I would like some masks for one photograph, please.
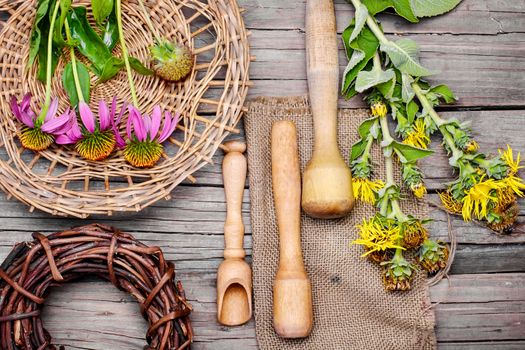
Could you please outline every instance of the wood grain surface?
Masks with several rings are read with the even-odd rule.
[[[493,153],[506,143],[525,154],[525,0],[464,0],[455,11],[442,17],[427,19],[416,25],[408,24],[391,15],[379,16],[387,33],[412,38],[422,44],[422,63],[440,71],[432,80],[449,84],[460,99],[457,105],[445,108],[444,116],[473,121],[472,128],[484,151]],[[226,211],[221,169],[223,155],[220,151],[213,159],[213,163],[195,174],[197,184],[186,183],[176,188],[170,201],[158,203],[140,213],[94,218],[88,222],[100,221],[120,228],[135,235],[149,245],[159,245],[176,265],[178,274],[195,309],[192,317],[196,336],[195,349],[232,350],[256,350],[257,346],[253,321],[241,327],[230,328],[219,325],[216,320],[216,270],[221,261],[224,247],[223,227]],[[446,350],[525,349],[525,235],[497,236],[478,226],[452,217],[452,225],[458,237],[459,246],[450,278],[431,288],[431,297],[436,313],[439,348]],[[66,345],[67,349],[143,349],[146,324],[141,318],[138,306],[131,298],[108,284],[95,279],[89,279],[55,291],[47,300],[44,319],[57,344]],[[305,0],[238,0],[245,10],[246,26],[252,31],[251,44],[257,61],[253,63],[251,72],[254,83],[250,96],[269,95],[294,95],[306,93],[306,72],[304,42]],[[88,223],[80,220],[56,218],[40,212],[29,213],[23,204],[8,200],[0,194],[0,261],[5,258],[15,242],[28,240],[32,231],[48,233]],[[452,178],[444,153],[440,150],[422,163],[431,192],[427,200],[433,203],[439,202],[435,191]],[[447,239],[447,216],[438,209],[432,209],[432,236]],[[343,0],[335,0],[338,32],[342,31],[352,16],[352,7]],[[245,242],[249,261],[251,253],[251,230],[249,218],[248,188],[246,187],[242,209],[246,230]],[[350,101],[340,100],[340,107],[362,107],[362,101],[358,98]],[[340,45],[340,70],[345,62],[344,54]],[[522,208],[520,221],[524,223],[525,213]]]

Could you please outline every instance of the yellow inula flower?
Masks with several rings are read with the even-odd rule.
[[[360,238],[353,241],[352,244],[356,244],[363,245],[367,251],[361,256],[365,257],[377,251],[384,251],[388,249],[394,249],[398,248],[405,249],[397,244],[401,237],[401,231],[399,226],[395,225],[390,225],[386,226],[375,217],[374,217],[369,220],[364,219],[362,224],[356,226],[359,230]]]
[[[461,202],[456,201],[452,196],[452,194],[448,191],[443,191],[445,192],[440,192],[438,193],[442,203],[446,210],[450,212],[451,213],[458,214],[462,212],[462,210],[463,206]]]
[[[352,180],[352,185],[353,189],[354,197],[364,202],[371,203],[371,204],[375,203],[376,198],[375,195],[380,189],[384,187],[384,182],[380,180],[372,180],[364,178],[355,178],[355,176]]]
[[[525,189],[525,184],[524,184],[522,179],[521,178],[514,175],[510,175],[505,178],[499,181],[502,184],[506,187],[506,189],[509,193],[513,193],[519,197],[523,197],[524,195],[525,194],[521,191]]]
[[[426,132],[425,123],[423,119],[419,118],[415,122],[412,126],[412,130],[408,133],[407,137],[403,141],[403,143],[412,146],[420,148],[427,149],[429,142],[430,144],[430,139]]]
[[[479,149],[479,145],[476,141],[472,140],[471,139],[464,147],[464,151],[468,153],[473,153]]]
[[[505,162],[509,168],[509,175],[514,175],[524,166],[520,166],[521,159],[520,158],[520,152],[518,152],[515,161],[514,159],[513,150],[508,144],[506,152],[500,149],[499,152],[500,153],[502,158]]]
[[[483,176],[478,183],[465,192],[465,196],[463,199],[463,203],[462,214],[465,221],[470,221],[473,213],[478,220],[487,218],[491,203],[497,204],[498,198],[494,190],[500,190],[505,188],[506,186],[503,182],[492,179],[483,181]]]
[[[424,184],[424,183],[421,182],[411,186],[411,189],[415,197],[420,199],[424,197],[427,192],[427,190]]]
[[[387,115],[388,109],[387,111],[387,106],[381,101],[377,102],[376,102],[371,105],[371,111],[373,116],[384,117]]]

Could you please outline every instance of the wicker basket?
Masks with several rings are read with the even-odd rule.
[[[171,191],[185,179],[195,182],[192,174],[203,166],[212,162],[212,157],[223,141],[232,132],[238,132],[236,126],[243,112],[243,104],[250,84],[248,72],[251,59],[246,31],[236,0],[147,0],[153,22],[161,36],[178,40],[190,46],[196,55],[196,65],[190,77],[184,83],[174,84],[165,82],[155,77],[134,75],[142,111],[150,112],[157,103],[168,110],[182,112],[183,119],[166,147],[163,159],[152,169],[136,169],[127,164],[119,151],[103,162],[90,162],[79,157],[71,148],[55,147],[37,154],[22,148],[16,135],[20,127],[10,110],[8,101],[12,95],[19,96],[30,91],[37,101],[43,101],[44,87],[36,78],[36,67],[26,70],[32,24],[35,14],[36,0],[0,0],[0,10],[8,11],[11,15],[0,33],[0,109],[0,184],[7,193],[30,206],[30,212],[36,208],[57,215],[85,218],[93,214],[111,214],[120,211],[139,211],[161,199],[169,199]],[[130,54],[149,64],[149,47],[153,42],[153,35],[147,31],[144,17],[136,0],[126,0],[123,4],[124,28]],[[99,99],[111,100],[115,95],[119,97],[119,106],[131,99],[125,72],[121,72],[112,81],[92,87],[92,109],[97,110]],[[61,99],[60,111],[65,110],[68,99],[58,77],[53,80],[53,94]],[[57,73],[61,72],[67,61],[65,54],[59,65]],[[80,4],[89,6],[90,1],[74,1],[75,5]],[[117,46],[115,54],[120,54]]]

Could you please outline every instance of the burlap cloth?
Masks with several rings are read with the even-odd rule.
[[[410,349],[436,349],[434,329],[435,322],[428,295],[425,273],[418,272],[411,291],[393,293],[384,291],[379,267],[361,258],[363,251],[361,247],[349,244],[358,236],[355,225],[372,216],[375,212],[373,207],[359,202],[348,218],[337,220],[315,220],[303,215],[302,220],[302,245],[306,268],[313,286],[314,326],[311,336],[302,340],[283,340],[275,334],[272,324],[272,286],[278,263],[278,234],[275,219],[271,179],[271,158],[270,137],[272,122],[282,119],[294,120],[297,126],[302,170],[311,156],[313,141],[312,120],[306,97],[287,98],[259,98],[251,103],[245,119],[245,126],[248,145],[249,175],[253,240],[253,265],[256,332],[259,345],[262,350],[301,349],[357,350]],[[339,118],[339,145],[347,157],[351,146],[357,139],[357,126],[369,116],[365,110],[341,110]],[[406,212],[423,218],[428,209],[426,205],[408,201],[404,207]],[[379,150],[375,148],[376,174],[384,179]]]

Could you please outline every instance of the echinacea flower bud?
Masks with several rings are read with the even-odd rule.
[[[411,264],[407,261],[404,258],[401,254],[396,254],[390,261],[384,262],[380,264],[384,267],[383,274],[383,283],[386,290],[391,291],[405,291],[410,289],[411,287],[410,283],[413,277],[413,272],[416,268]]]
[[[441,242],[438,242],[431,240],[426,239],[423,243],[419,251],[418,261],[422,268],[426,270],[429,274],[434,274],[443,269],[446,268],[447,263],[449,254],[449,250],[447,246]]]
[[[194,63],[194,58],[189,48],[186,47],[175,42],[171,42],[164,40],[156,44],[150,48],[156,74],[165,80],[175,82],[179,81],[187,77],[192,71]]]

